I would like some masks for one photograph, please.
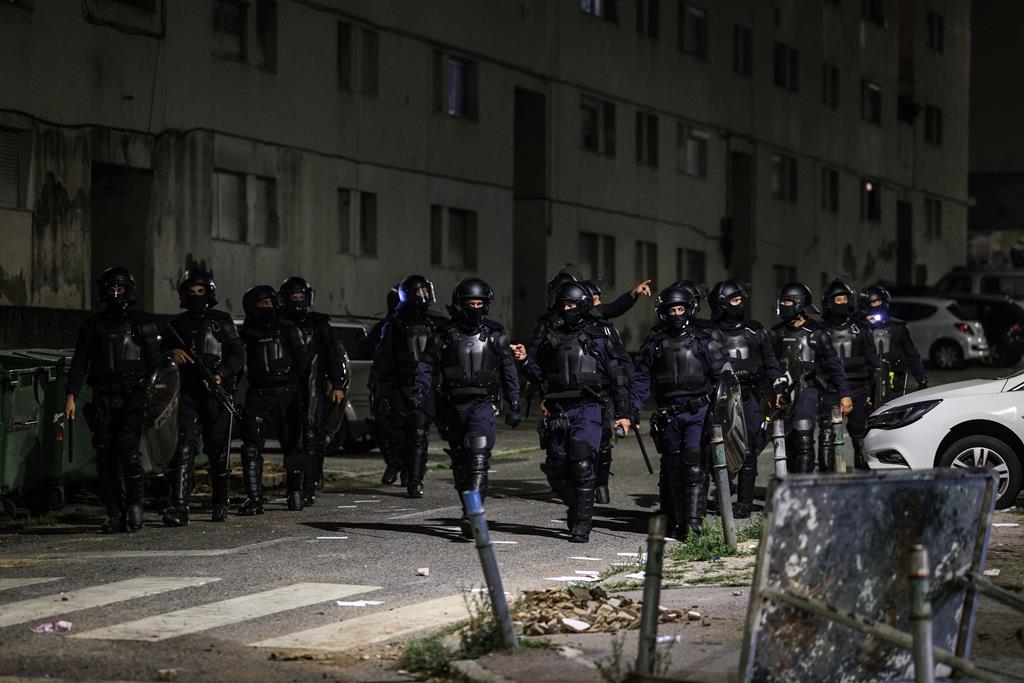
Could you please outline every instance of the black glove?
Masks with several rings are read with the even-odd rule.
[[[925,380],[918,382],[916,389],[920,390],[928,388],[928,381],[926,378]]]
[[[521,423],[523,418],[520,403],[513,403],[510,407],[505,416],[505,423],[510,427],[515,428]]]

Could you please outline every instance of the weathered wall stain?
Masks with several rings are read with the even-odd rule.
[[[15,305],[24,305],[28,304],[28,287],[23,270],[16,273],[8,273],[0,266],[0,299],[5,299],[11,302]]]

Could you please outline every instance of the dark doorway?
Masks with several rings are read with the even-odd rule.
[[[901,285],[909,285],[914,284],[913,259],[913,221],[912,206],[909,202],[897,201],[897,226],[896,235],[897,239],[896,252],[896,282]]]
[[[107,268],[117,266],[128,268],[135,277],[138,293],[137,308],[151,310],[152,297],[150,271],[147,267],[147,241],[149,208],[153,177],[152,171],[94,162],[92,166],[91,205],[91,261],[90,292],[94,280]]]
[[[542,93],[515,88],[514,158],[513,332],[518,339],[526,339],[536,318],[545,308],[545,285],[548,278],[546,256],[549,216],[547,184],[546,96]]]
[[[723,263],[732,277],[742,282],[752,282],[753,262],[756,258],[754,220],[753,216],[754,194],[754,165],[752,155],[744,152],[730,151],[727,175],[727,218],[721,222]]]

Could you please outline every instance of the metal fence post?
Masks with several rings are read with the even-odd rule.
[[[652,515],[649,524],[643,600],[636,666],[637,673],[650,675],[654,673],[661,585],[667,518],[663,515]]]
[[[833,428],[835,456],[834,460],[835,473],[844,474],[847,472],[847,467],[845,451],[845,424],[843,415],[839,406],[833,406],[831,409],[831,420]]]
[[[711,442],[713,449],[713,465],[717,490],[720,513],[725,541],[730,548],[736,548],[736,527],[732,512],[729,476],[726,460],[723,431],[721,425],[714,424]]]
[[[499,571],[485,518],[479,491],[469,490],[462,494],[466,515],[471,525],[489,594],[493,616],[499,628],[503,648],[509,650],[515,649],[517,645],[515,630],[508,608]]]
[[[785,424],[781,418],[777,418],[772,421],[772,437],[774,452],[775,475],[778,477],[784,477],[788,475],[786,444],[785,441]]]
[[[910,561],[911,615],[913,642],[913,654],[916,683],[933,683],[935,665],[932,634],[932,611],[929,596],[930,572],[927,551],[922,545],[914,545],[911,550]]]

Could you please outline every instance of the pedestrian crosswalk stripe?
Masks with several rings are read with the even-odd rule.
[[[201,586],[221,579],[210,577],[142,577],[105,584],[0,605],[0,627],[3,627],[49,617],[60,616],[73,612],[190,587]]]
[[[57,581],[64,577],[27,577],[25,578],[0,578],[0,591],[9,589],[22,587]]]
[[[254,647],[273,648],[288,648],[342,651],[389,640],[393,638],[446,625],[466,618],[468,614],[464,596],[460,594],[435,599],[390,610],[384,610],[320,627],[297,632],[249,644]]]
[[[279,588],[180,610],[84,632],[72,637],[86,639],[125,640],[155,642],[245,621],[301,607],[339,599],[357,594],[379,590],[379,586],[317,583],[299,583]]]

